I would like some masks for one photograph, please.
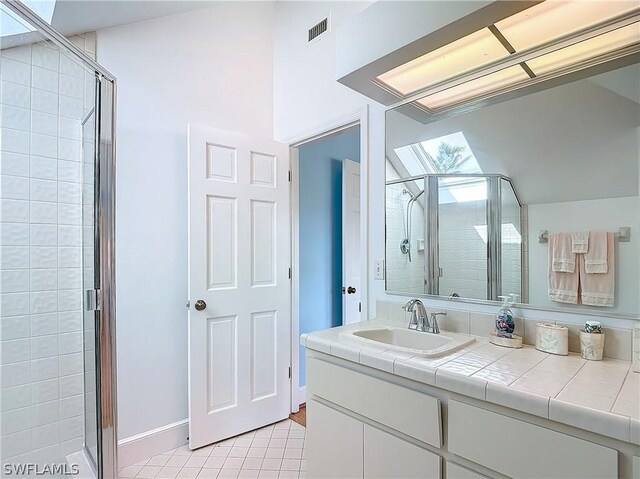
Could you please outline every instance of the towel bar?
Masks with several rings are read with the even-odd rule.
[[[620,242],[630,242],[630,227],[620,227],[618,232],[614,233],[614,237]],[[548,230],[540,230],[538,238],[538,243],[548,243]]]

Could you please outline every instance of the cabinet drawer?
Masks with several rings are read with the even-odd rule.
[[[324,479],[329,478],[344,479],[363,478],[363,423],[348,416],[323,405],[311,399],[307,403],[308,425],[306,443],[308,463],[307,478],[313,478]]]
[[[446,479],[487,479],[486,477],[468,469],[451,462],[447,461],[446,466]]]
[[[439,448],[442,444],[440,403],[438,399],[416,391],[384,381],[314,358],[309,357],[307,361],[308,393],[325,399],[426,443]]]
[[[450,452],[514,478],[530,478],[553,477],[566,479],[603,478],[611,479],[617,477],[617,451],[577,438],[450,399],[448,411],[448,448]]]
[[[441,460],[440,456],[371,426],[365,424],[364,429],[364,479],[441,479]]]

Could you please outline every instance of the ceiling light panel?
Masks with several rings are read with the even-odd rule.
[[[378,81],[396,91],[402,95],[407,96],[426,87],[476,69],[498,60],[508,57],[509,53],[506,49],[490,31],[485,28],[453,42],[385,73],[377,77]]]
[[[526,63],[537,76],[554,71],[575,65],[586,60],[611,53],[640,42],[640,23],[636,23],[620,28],[567,47],[557,50],[553,52],[527,61]]]
[[[517,65],[486,75],[445,90],[429,95],[416,101],[421,105],[426,107],[431,110],[436,110],[479,97],[491,92],[529,80],[529,76],[526,73],[518,64]]]
[[[517,52],[532,48],[605,22],[624,14],[640,9],[637,1],[618,1],[614,0],[598,1],[573,0],[569,1],[552,1],[548,0],[543,2],[500,21],[495,24],[498,29]]]

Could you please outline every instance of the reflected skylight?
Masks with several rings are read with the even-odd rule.
[[[510,223],[503,223],[502,226],[501,242],[511,244],[521,244],[521,236],[514,224]],[[473,227],[482,240],[486,244],[487,242],[487,225],[477,225]]]
[[[35,28],[20,18],[14,13],[2,4],[0,15],[0,37],[5,37],[22,34],[35,31]],[[51,24],[56,4],[56,0],[23,0],[23,4],[29,8],[46,22]]]
[[[462,132],[456,132],[446,135],[393,149],[400,161],[410,176],[436,173],[453,174],[466,174],[483,173],[471,148]]]

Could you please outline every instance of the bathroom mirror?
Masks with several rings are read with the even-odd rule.
[[[464,301],[497,301],[502,295],[512,295],[518,302],[544,309],[558,309],[637,317],[640,310],[640,71],[637,55],[631,60],[596,67],[479,101],[435,112],[427,110],[415,99],[386,112],[386,242],[385,273],[386,289],[389,294],[441,296]],[[559,302],[549,299],[549,234],[600,231],[615,233],[612,274],[609,279],[614,295],[613,305],[597,306]]]

